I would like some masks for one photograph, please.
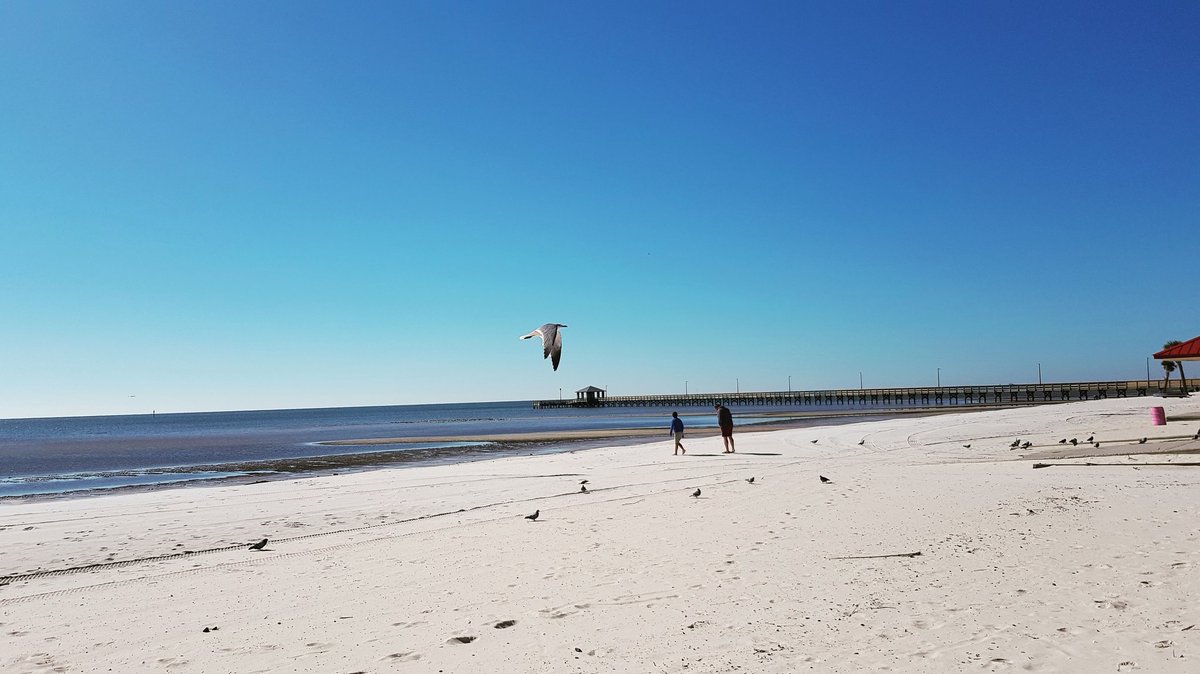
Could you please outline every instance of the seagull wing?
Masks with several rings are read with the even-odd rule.
[[[562,343],[562,334],[555,325],[550,327],[553,332],[553,341],[552,345],[546,344],[546,351],[552,358],[552,367],[556,371],[561,359]]]
[[[555,340],[557,336],[558,328],[556,324],[552,323],[548,323],[540,327],[536,332],[540,333],[542,337],[544,352],[544,358],[550,357]]]
[[[545,342],[545,338],[541,328],[536,329],[529,333],[520,337],[521,340],[528,339],[534,337],[541,337]]]

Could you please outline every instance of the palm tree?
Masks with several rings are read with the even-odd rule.
[[[1162,366],[1166,374],[1164,381],[1164,392],[1171,373],[1178,367],[1180,372],[1181,388],[1184,396],[1188,396],[1186,377],[1183,369],[1183,365],[1182,361],[1175,361],[1163,360]],[[1171,340],[1163,344],[1163,349],[1167,349],[1183,343],[1178,340]]]

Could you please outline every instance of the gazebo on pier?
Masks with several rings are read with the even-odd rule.
[[[602,403],[606,396],[606,390],[593,386],[590,386],[576,391],[576,404],[591,405]]]

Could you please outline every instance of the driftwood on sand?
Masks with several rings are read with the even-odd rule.
[[[853,556],[848,556],[834,557],[828,558],[835,560],[858,559],[869,559],[886,558],[901,557],[912,558],[923,555],[920,551],[915,552],[877,555]]]
[[[1103,463],[1088,462],[1084,463],[1034,463],[1033,468],[1038,469],[1057,466],[1061,467],[1078,466],[1109,466],[1132,467],[1136,468],[1150,466],[1200,466],[1200,462],[1164,462],[1142,463],[1113,463],[1107,462]]]

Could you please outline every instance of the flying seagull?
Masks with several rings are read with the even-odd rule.
[[[538,518],[540,513],[540,509],[535,511],[533,514],[525,516],[524,518],[535,522]]]
[[[552,323],[548,323],[543,325],[539,328],[521,337],[520,339],[528,339],[537,336],[541,337],[544,349],[544,358],[551,358],[553,369],[556,371],[561,359],[562,339],[559,328],[569,327],[562,324]]]
[[[268,539],[265,538],[257,543],[250,545],[249,548],[251,550],[259,551],[263,550],[268,542]]]
[[[701,491],[698,487],[691,495],[692,497],[697,498],[701,495]]]
[[[818,476],[822,483],[832,483],[832,480],[822,475]]]

